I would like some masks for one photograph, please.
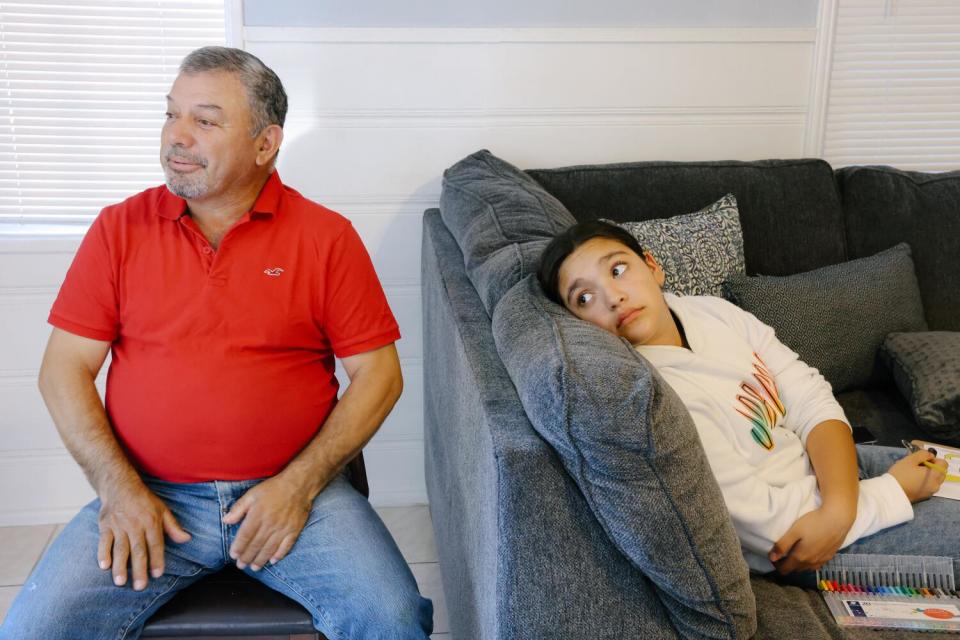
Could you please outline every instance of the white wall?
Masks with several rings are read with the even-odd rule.
[[[243,45],[276,70],[289,90],[291,107],[279,169],[285,182],[351,218],[367,244],[404,334],[399,346],[406,382],[404,398],[365,452],[375,504],[424,503],[422,420],[422,353],[419,262],[422,210],[437,203],[442,169],[483,146],[524,168],[633,160],[749,159],[803,156],[814,65],[816,28],[779,28],[303,28],[247,27],[241,30]],[[33,383],[48,330],[46,316],[78,238],[0,236],[0,525],[64,520],[91,495],[81,473],[63,449]]]

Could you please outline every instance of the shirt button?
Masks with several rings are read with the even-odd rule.
[[[212,248],[208,247],[204,247],[203,249],[203,253],[208,255],[212,253]]]

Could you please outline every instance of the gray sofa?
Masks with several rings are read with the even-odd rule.
[[[680,638],[649,580],[613,545],[553,449],[535,432],[497,350],[485,301],[468,278],[463,251],[435,208],[424,215],[422,254],[424,345],[426,478],[452,632],[454,638]],[[960,272],[960,173],[936,176],[901,172],[886,168],[849,168],[835,172],[822,160],[690,163],[640,163],[528,171],[578,219],[644,220],[694,211],[730,192],[739,198],[747,272],[778,276],[797,273],[867,255],[904,241],[911,244],[927,322],[931,330],[960,331],[960,292],[953,275]],[[816,593],[754,577],[751,581],[757,604],[757,636],[761,638],[918,638],[930,635],[839,631]],[[902,437],[924,437],[899,391],[888,380],[879,386],[848,391],[838,396],[852,423],[870,426],[882,443],[895,444]]]

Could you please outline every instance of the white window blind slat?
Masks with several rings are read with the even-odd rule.
[[[183,57],[197,47],[225,42],[224,0],[84,0],[14,1],[0,0],[0,223],[87,222],[103,207],[164,181],[159,164],[159,133],[163,123],[164,99]]]
[[[855,164],[887,164],[906,169],[937,171],[960,168],[960,3],[955,0],[840,0],[837,10],[832,69],[822,156],[836,166]]]

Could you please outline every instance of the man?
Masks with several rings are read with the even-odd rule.
[[[394,343],[400,334],[367,254],[349,221],[285,187],[273,167],[283,136],[287,97],[278,77],[257,58],[236,48],[206,47],[188,54],[171,89],[161,139],[161,160],[167,183],[103,210],[87,233],[50,314],[53,329],[40,373],[40,390],[67,447],[85,471],[99,498],[84,508],[45,554],[12,606],[0,635],[4,638],[136,638],[150,615],[182,588],[230,563],[309,609],[317,629],[330,638],[426,638],[432,627],[432,603],[420,596],[413,577],[391,537],[367,502],[340,472],[374,434],[401,394],[402,380]],[[109,350],[112,354],[104,408],[93,384]],[[338,402],[333,356],[339,357],[352,383]]]

